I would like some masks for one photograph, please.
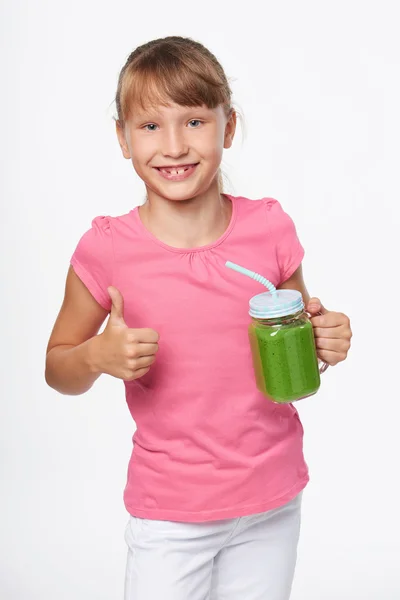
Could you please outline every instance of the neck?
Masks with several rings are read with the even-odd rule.
[[[229,199],[220,194],[217,181],[206,192],[191,199],[180,201],[173,201],[160,197],[151,190],[147,189],[148,195],[145,204],[138,209],[142,223],[156,238],[168,245],[178,248],[193,248],[211,244],[221,237],[229,225],[232,212],[232,205]]]

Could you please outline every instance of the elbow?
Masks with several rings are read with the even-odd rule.
[[[58,389],[57,382],[59,378],[57,377],[57,373],[55,373],[55,369],[53,367],[52,362],[50,357],[50,353],[49,352],[46,356],[45,369],[44,376],[46,384],[51,388],[57,391],[59,391]]]
[[[51,378],[48,370],[46,367],[45,371],[44,376],[46,384],[50,387],[54,387],[51,384]]]
[[[59,385],[57,385],[57,381],[54,377],[50,369],[46,367],[44,376],[46,384],[51,388],[58,392],[62,393],[60,389],[59,390]]]
[[[54,384],[54,379],[52,375],[51,369],[48,362],[48,356],[46,356],[46,361],[44,374],[44,378],[47,385],[52,388],[55,389]]]
[[[46,384],[51,388],[60,394],[66,396],[77,396],[82,395],[86,392],[91,388],[93,384],[84,387],[80,385],[75,385],[70,381],[61,381],[53,374],[51,369],[46,366],[45,372],[44,376]]]

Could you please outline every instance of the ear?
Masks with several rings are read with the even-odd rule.
[[[234,137],[236,129],[237,120],[237,116],[236,112],[233,108],[230,116],[227,123],[225,127],[224,144],[224,148],[226,149],[231,148]]]
[[[118,119],[116,122],[116,131],[118,139],[124,158],[129,159],[131,158],[131,155],[129,147],[126,140],[125,131],[120,121]]]

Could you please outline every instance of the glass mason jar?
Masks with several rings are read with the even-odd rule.
[[[275,296],[268,292],[254,296],[250,301],[250,310],[251,322],[249,328],[249,336],[257,387],[270,400],[277,403],[290,403],[314,394],[318,391],[320,384],[320,374],[326,367],[325,362],[320,369],[317,357],[312,322],[305,311],[301,293],[295,290],[278,290]]]

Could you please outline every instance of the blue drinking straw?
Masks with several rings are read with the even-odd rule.
[[[256,273],[229,261],[225,262],[225,266],[237,272],[247,276],[256,281],[264,285],[272,295],[276,301],[278,300],[276,287],[268,280],[260,274]]]

